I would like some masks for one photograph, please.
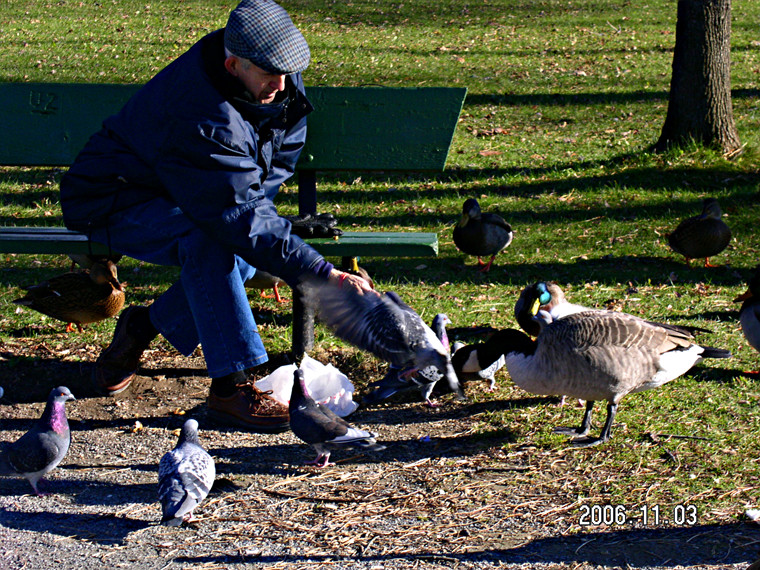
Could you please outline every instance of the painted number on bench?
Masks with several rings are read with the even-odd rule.
[[[30,112],[38,114],[56,114],[59,110],[59,97],[57,93],[53,92],[30,91],[30,97],[29,101],[30,107]]]

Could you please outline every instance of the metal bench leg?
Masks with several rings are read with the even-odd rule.
[[[293,320],[292,339],[292,348],[294,356],[299,360],[306,353],[310,351],[314,348],[314,309],[304,302],[304,295],[300,286],[293,290],[293,309],[292,316]]]

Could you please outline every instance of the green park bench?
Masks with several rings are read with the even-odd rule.
[[[466,92],[466,88],[307,87],[307,94],[315,109],[309,116],[307,141],[297,167],[299,214],[317,213],[317,173],[331,171],[360,172],[439,172],[443,170]],[[140,86],[116,84],[0,83],[0,118],[6,134],[0,142],[0,166],[66,166],[72,162],[89,137],[99,129],[103,119],[117,111]],[[312,239],[306,240],[326,257],[434,257],[438,252],[437,234],[424,232],[373,232],[346,232],[337,239]],[[107,246],[89,241],[86,235],[62,227],[40,226],[0,226],[0,253],[35,254],[108,253]],[[300,355],[313,348],[314,316],[294,292],[293,317],[293,352]]]

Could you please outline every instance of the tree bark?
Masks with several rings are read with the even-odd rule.
[[[671,85],[667,115],[660,137],[654,148],[657,152],[692,141],[732,154],[740,149],[741,145],[734,121],[731,96],[730,59],[731,0],[678,0],[676,36],[672,70]]]

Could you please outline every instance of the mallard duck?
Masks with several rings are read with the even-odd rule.
[[[533,340],[521,331],[510,329],[505,356],[506,367],[515,384],[528,392],[544,395],[565,395],[586,400],[586,410],[579,428],[557,428],[557,432],[574,436],[573,445],[577,447],[590,447],[609,440],[619,401],[628,394],[658,387],[679,377],[704,358],[730,358],[729,351],[695,344],[691,333],[684,328],[651,322],[629,314],[610,311],[591,311],[571,314],[553,322],[547,312],[541,312],[538,316],[547,320],[537,338]],[[588,437],[593,407],[597,400],[607,400],[607,418],[598,438]]]
[[[245,281],[246,288],[261,289],[261,298],[274,298],[277,303],[285,303],[288,299],[282,298],[279,287],[286,284],[284,280],[267,272],[257,269],[255,275]],[[266,291],[273,290],[273,294],[269,295]]]
[[[476,199],[470,198],[463,203],[462,217],[453,230],[453,239],[457,248],[463,253],[477,257],[481,273],[489,271],[497,254],[509,246],[513,237],[512,227],[500,215],[493,213],[482,213],[480,206]],[[480,257],[491,256],[488,262],[484,263]]]
[[[567,301],[564,293],[556,282],[537,282],[524,288],[516,302],[514,311],[516,320],[523,330],[533,337],[537,336],[540,331],[540,320],[532,317],[539,311],[547,311],[554,321],[570,314],[593,310],[593,309]]]
[[[82,325],[100,321],[114,316],[122,309],[125,299],[125,294],[122,286],[118,280],[116,266],[111,260],[105,263],[95,262],[89,271],[70,272],[59,275],[37,285],[26,287],[27,293],[24,297],[14,300],[16,304],[25,306],[44,314],[67,323],[66,332],[72,332],[74,324],[81,333]]]
[[[739,312],[739,318],[743,334],[748,342],[756,351],[760,351],[760,266],[758,266],[749,282],[747,291],[735,299],[734,302],[743,302]]]
[[[78,265],[82,269],[90,270],[96,262],[105,263],[111,261],[116,265],[123,258],[123,254],[112,253],[109,255],[77,254],[67,254],[72,263],[70,270],[73,273]]]
[[[709,258],[722,252],[729,244],[731,237],[731,231],[727,224],[723,221],[720,206],[715,198],[706,198],[703,202],[703,210],[701,214],[683,220],[668,237],[668,243],[673,251],[684,256],[689,266],[691,259],[705,258],[705,267],[716,267],[709,263]]]
[[[342,259],[341,270],[348,273],[362,277],[369,283],[370,287],[374,289],[374,283],[368,271],[364,268],[359,266],[357,257],[343,257]]]

